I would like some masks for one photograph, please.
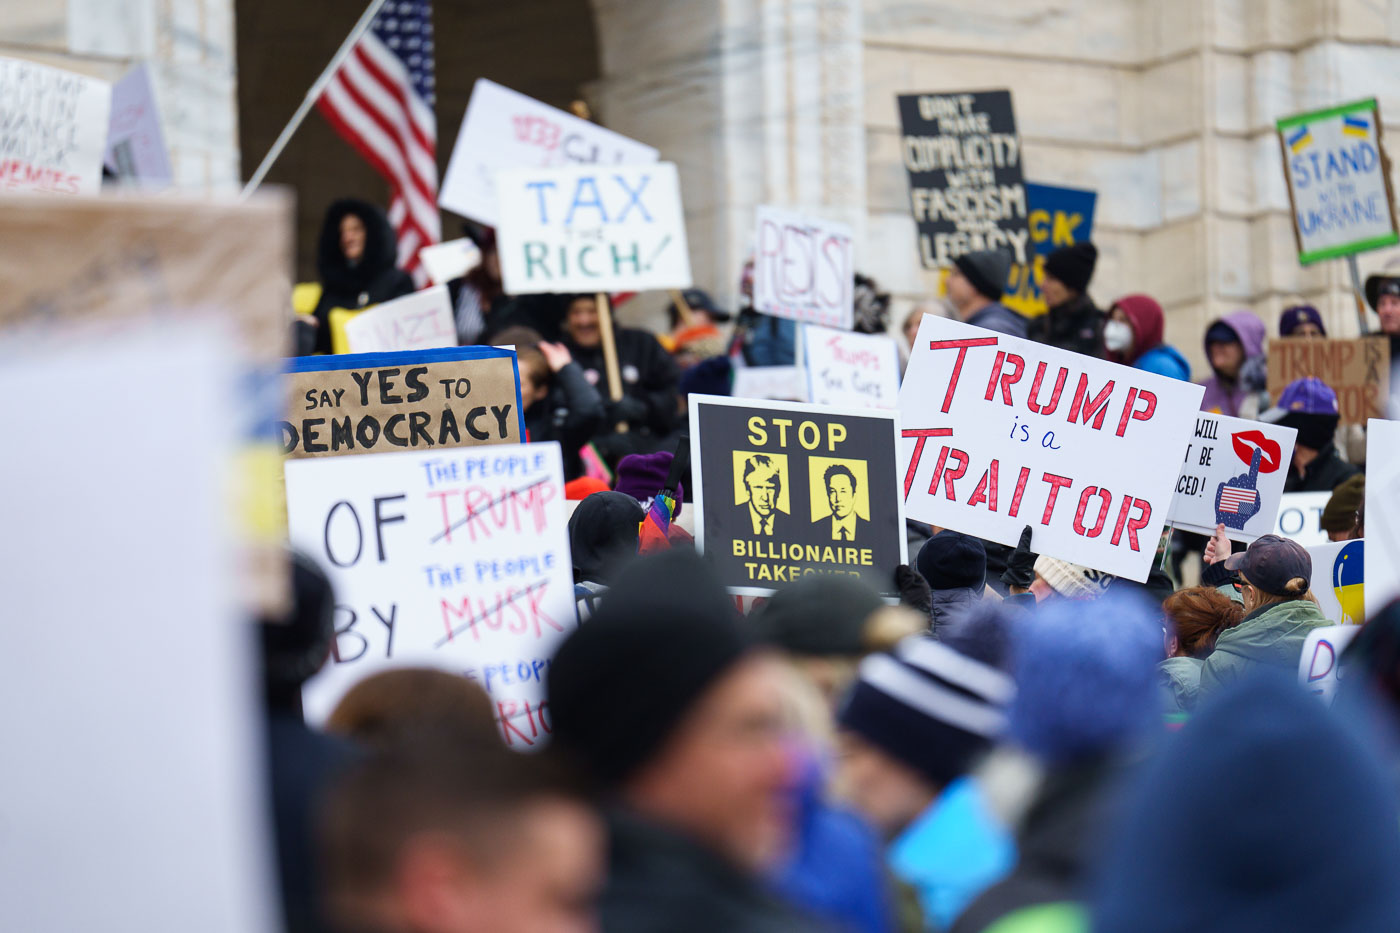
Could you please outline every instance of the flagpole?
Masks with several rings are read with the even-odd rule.
[[[317,79],[258,167],[242,190],[240,198],[245,199],[257,189],[276,160],[344,60],[371,24],[375,16],[386,0],[371,0],[370,4],[321,74]]]

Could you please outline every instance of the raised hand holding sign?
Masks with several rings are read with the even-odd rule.
[[[1257,484],[1262,454],[1260,447],[1255,447],[1248,471],[1219,484],[1216,491],[1215,506],[1217,522],[1233,529],[1242,529],[1247,521],[1260,510],[1260,501]]]

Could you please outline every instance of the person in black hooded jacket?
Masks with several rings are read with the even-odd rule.
[[[321,353],[332,352],[328,313],[333,308],[356,309],[407,295],[415,290],[411,277],[396,266],[397,243],[395,235],[383,211],[376,206],[356,199],[341,199],[332,203],[326,212],[318,242],[317,267],[322,292],[314,313],[316,321],[315,350]]]

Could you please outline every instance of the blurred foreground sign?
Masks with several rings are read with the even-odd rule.
[[[474,679],[491,695],[507,745],[528,747],[544,741],[551,728],[544,684],[553,650],[576,623],[559,445],[553,442],[468,450],[432,451],[288,461],[286,475],[290,541],[316,558],[327,571],[336,591],[335,636],[331,660],[303,689],[308,721],[323,723],[348,688],[368,675],[391,667],[426,666],[442,668]]]
[[[108,83],[97,79],[24,60],[0,57],[0,192],[32,192],[67,195],[96,194],[101,185],[103,158],[106,145],[112,89]]]
[[[931,315],[923,316],[899,398],[901,415],[900,474],[909,517],[1014,546],[1026,524],[1033,527],[1032,550],[1140,582],[1148,576],[1203,392],[1202,387]]]
[[[289,419],[279,423],[283,453],[292,459],[523,442],[524,436],[515,353],[507,349],[473,346],[416,351],[303,357],[288,360]]]
[[[677,171],[672,162],[643,165],[502,171],[497,179],[502,212],[498,233],[499,253],[505,288],[509,294],[572,292],[586,293],[688,288],[692,283]]]
[[[1365,493],[1365,528],[1367,547],[1365,574],[1365,599],[1367,618],[1372,617],[1392,600],[1400,597],[1400,421],[1373,419],[1367,425],[1367,473]]]

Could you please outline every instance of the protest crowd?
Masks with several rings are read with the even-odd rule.
[[[1400,600],[1400,482],[1400,266],[1359,282],[1360,333],[1330,334],[1319,307],[1291,300],[1275,320],[1243,307],[1208,321],[1191,347],[1170,345],[1162,302],[1139,286],[1106,295],[1095,284],[1101,256],[1090,235],[1022,257],[1002,237],[1019,219],[972,222],[963,247],[946,247],[934,207],[964,183],[926,162],[908,165],[914,215],[942,289],[906,304],[862,272],[849,228],[782,208],[762,208],[741,282],[696,284],[689,271],[675,167],[644,157],[559,167],[484,148],[464,131],[457,148],[499,173],[494,191],[441,186],[460,231],[405,257],[402,204],[349,196],[325,206],[310,280],[277,310],[276,401],[257,439],[277,447],[274,570],[285,592],[258,616],[256,757],[277,926],[289,933],[768,931],[1059,933],[1400,929]],[[624,152],[647,147],[526,98],[527,105]],[[665,316],[643,327],[631,308],[639,292],[665,293]],[[1012,114],[1009,92],[976,93],[994,128]],[[824,245],[769,255],[769,229]],[[1012,308],[1012,282],[1034,279],[1035,310]],[[906,135],[933,120],[901,97]],[[1359,353],[1371,361],[1363,377],[1335,363]],[[806,287],[782,278],[801,263]],[[514,93],[484,81],[475,94]]]

